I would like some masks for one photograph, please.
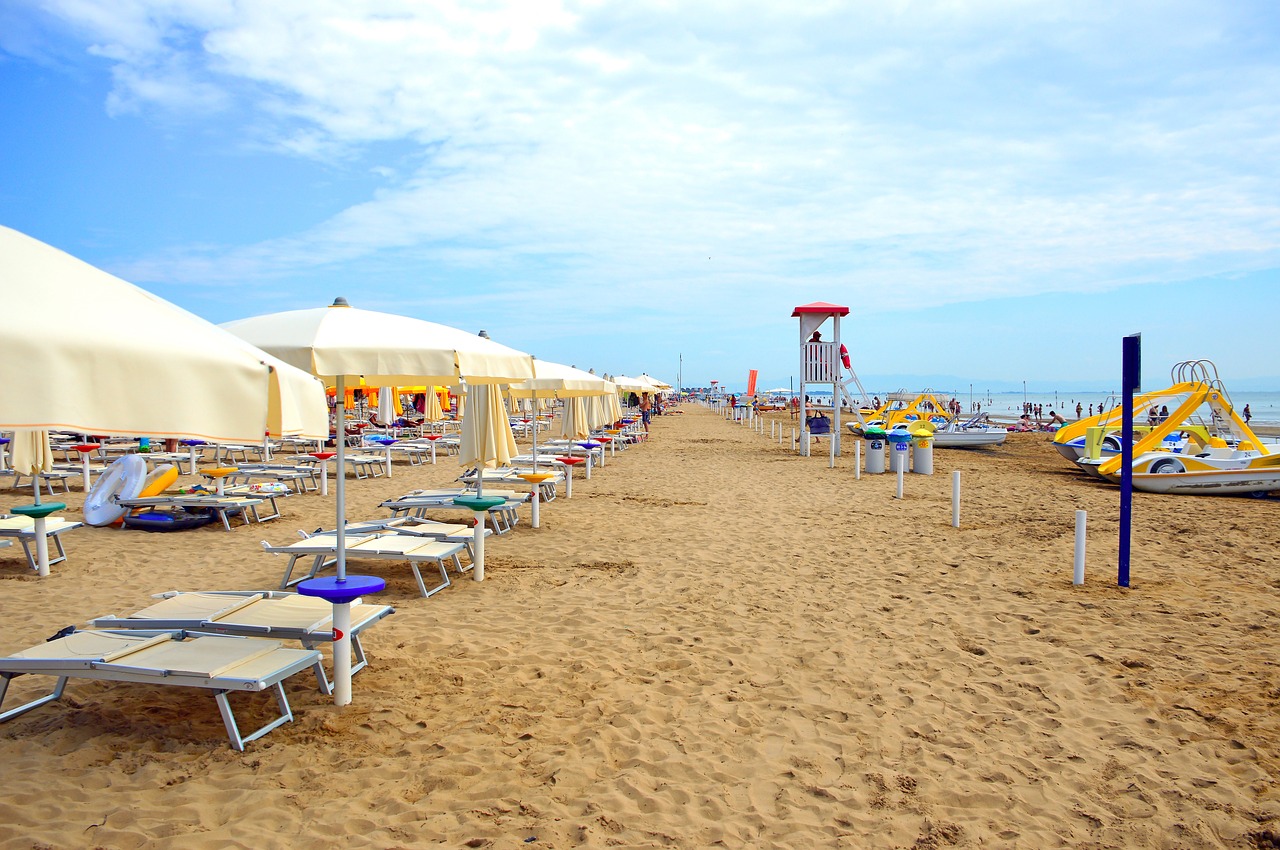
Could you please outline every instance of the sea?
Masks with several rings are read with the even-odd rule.
[[[1074,420],[1076,405],[1081,404],[1083,416],[1089,416],[1091,406],[1094,413],[1118,406],[1121,400],[1119,391],[1043,393],[1028,392],[990,393],[975,392],[971,395],[967,390],[959,392],[934,391],[934,395],[944,402],[956,397],[965,411],[973,411],[979,403],[982,410],[1002,419],[1011,419],[1019,417],[1025,403],[1042,406],[1043,416],[1047,417],[1050,411],[1057,412],[1069,421]],[[1280,392],[1232,393],[1231,399],[1238,413],[1248,404],[1252,415],[1251,424],[1280,426]],[[831,393],[809,393],[814,402],[830,404]],[[876,392],[868,389],[869,394],[884,399],[888,392]],[[1200,412],[1207,417],[1207,411]]]

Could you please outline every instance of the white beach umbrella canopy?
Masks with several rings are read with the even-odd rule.
[[[574,367],[543,360],[535,359],[534,364],[535,375],[532,379],[511,385],[508,392],[513,396],[519,398],[548,398],[553,396],[559,398],[596,396],[616,392],[612,383],[598,376]]]
[[[532,358],[527,354],[459,329],[428,321],[347,306],[344,299],[338,299],[333,306],[275,313],[226,323],[222,327],[279,358],[324,379],[363,377],[367,385],[456,384],[462,378],[471,384],[510,383],[533,377]]]
[[[323,385],[308,373],[292,368],[215,325],[125,281],[17,231],[0,226],[0,301],[7,305],[0,314],[0,429],[28,428],[98,434],[143,435],[231,442],[260,442],[265,433],[321,437],[329,432]]]

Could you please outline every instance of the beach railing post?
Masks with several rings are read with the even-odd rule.
[[[903,465],[899,464],[896,470],[897,477],[896,486],[896,498],[900,500],[903,498],[903,488],[904,472]]]
[[[797,445],[797,438],[796,429],[793,427],[791,437],[791,449],[793,452],[796,451]]]
[[[855,452],[854,461],[855,459],[854,470],[855,480],[860,480],[861,472],[861,460],[862,440],[855,440],[854,446]]]
[[[952,472],[952,494],[951,498],[952,518],[951,523],[953,527],[960,528],[960,471],[957,470]]]
[[[1078,586],[1084,583],[1087,510],[1076,510],[1075,542],[1073,584]]]

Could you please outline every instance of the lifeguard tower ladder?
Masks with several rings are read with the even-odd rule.
[[[870,406],[867,395],[851,366],[847,351],[840,340],[840,319],[849,313],[849,307],[821,302],[794,307],[792,316],[800,320],[801,365],[800,400],[802,407],[800,453],[808,456],[810,443],[810,427],[807,414],[807,386],[813,384],[830,384],[832,388],[833,419],[831,423],[830,446],[831,467],[840,450],[842,408],[847,403],[856,419],[864,425],[859,408],[863,404]],[[812,335],[824,325],[829,318],[833,324],[831,341],[810,342]],[[849,383],[856,386],[860,396],[858,401],[853,400],[848,387]],[[848,369],[850,377],[845,380],[842,367]]]

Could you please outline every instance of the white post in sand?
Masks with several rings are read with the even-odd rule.
[[[796,430],[797,429],[793,428],[791,438],[791,449],[793,452],[796,451],[797,445],[797,437]]]
[[[855,452],[855,467],[854,465],[855,480],[860,480],[861,466],[861,458],[862,440],[856,440],[854,444]]]
[[[46,517],[37,515],[34,519],[34,533],[36,538],[37,554],[37,572],[39,577],[46,577],[50,574],[48,550],[48,540],[46,535],[47,525]]]
[[[1078,509],[1075,513],[1076,519],[1073,584],[1078,586],[1084,584],[1085,560],[1085,538],[1087,511]]]
[[[340,603],[334,602],[333,607],[333,628],[336,639],[333,646],[334,684],[333,690],[335,705],[344,706],[352,703],[351,642],[351,602]]]
[[[960,528],[960,471],[956,470],[952,474],[952,527]]]
[[[903,498],[903,465],[899,463],[897,470],[896,497],[899,500]]]
[[[475,516],[475,523],[473,537],[473,580],[477,582],[484,581],[484,547],[487,511],[476,511]]]

